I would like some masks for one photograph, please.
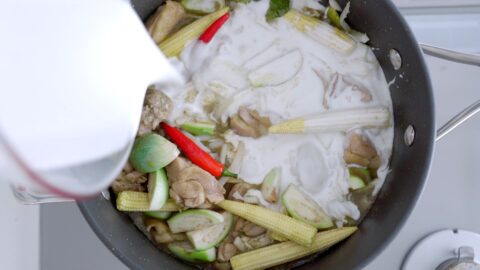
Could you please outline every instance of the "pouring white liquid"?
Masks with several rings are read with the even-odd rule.
[[[127,157],[139,124],[143,100],[147,86],[153,82],[168,83],[181,81],[180,77],[160,52],[148,35],[142,23],[128,2],[123,0],[15,1],[8,0],[0,10],[0,32],[2,39],[0,46],[0,133],[4,146],[0,148],[0,178],[18,182],[33,177],[18,172],[27,168],[36,174],[43,184],[63,193],[81,196],[93,194],[108,186],[120,170]],[[18,160],[12,162],[12,154],[23,163],[25,168],[18,170]]]

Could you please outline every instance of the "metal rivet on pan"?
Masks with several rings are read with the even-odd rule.
[[[401,68],[402,64],[402,58],[400,54],[397,50],[393,49],[390,49],[389,53],[389,57],[393,67],[394,67],[395,70],[399,70]]]
[[[406,146],[411,146],[413,144],[415,136],[415,131],[413,126],[411,125],[409,125],[406,129],[404,135],[404,142]]]

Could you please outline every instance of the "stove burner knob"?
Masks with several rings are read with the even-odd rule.
[[[435,270],[480,270],[480,265],[474,261],[474,248],[467,246],[463,246],[457,249],[457,257],[448,259],[439,265]]]

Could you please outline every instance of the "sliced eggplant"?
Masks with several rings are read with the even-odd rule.
[[[364,183],[368,184],[369,183],[372,181],[372,177],[370,173],[369,169],[362,167],[350,167],[348,168],[349,172],[349,175],[352,176],[356,176],[362,179]]]
[[[278,200],[281,171],[281,167],[277,167],[275,168],[274,168],[267,174],[263,180],[261,187],[261,191],[263,196],[265,200],[271,203],[276,203]]]
[[[206,14],[214,12],[224,7],[225,5],[225,1],[223,0],[182,0],[181,3],[185,9],[189,12],[197,14]]]
[[[148,185],[148,195],[150,203],[150,209],[155,209],[153,210],[159,209],[165,204],[169,196],[169,185],[165,171],[162,167],[161,169],[149,174]]]
[[[209,249],[203,250],[195,250],[193,246],[187,241],[183,241],[181,242],[174,242],[168,245],[168,248],[174,255],[183,260],[196,263],[201,262],[212,262],[216,260],[216,251],[214,247]]]
[[[365,187],[365,184],[361,178],[357,176],[353,175],[351,175],[348,180],[349,186],[349,188],[352,190],[356,190]]]
[[[298,49],[296,49],[284,55],[253,70],[248,74],[248,78],[251,84],[256,87],[270,86],[274,86],[282,84],[294,78],[301,68],[303,63],[303,57],[301,53]]]
[[[138,172],[147,173],[154,172],[159,169],[164,167],[173,161],[180,153],[177,146],[158,134],[150,133],[136,138],[130,157],[130,163]]]
[[[285,207],[290,215],[294,218],[305,222],[319,229],[323,229],[331,227],[334,225],[330,217],[322,210],[318,204],[296,186],[292,184],[290,184],[285,191],[282,196],[282,202]]]
[[[172,212],[166,211],[145,211],[144,214],[151,217],[162,220],[168,219],[172,214]]]
[[[222,214],[216,212],[211,210],[201,209],[194,209],[192,210],[187,210],[180,213],[176,214],[167,221],[171,231],[174,233],[178,233],[203,229],[224,222],[224,218]]]
[[[188,238],[193,245],[196,250],[203,250],[211,248],[217,245],[227,236],[231,229],[233,224],[233,216],[230,212],[225,212],[222,214],[224,218],[224,222],[213,226],[198,230],[186,232]]]

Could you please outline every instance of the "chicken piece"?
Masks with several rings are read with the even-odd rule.
[[[197,181],[203,188],[207,200],[212,203],[217,203],[224,200],[225,189],[223,187],[215,178],[215,177],[210,174],[204,170],[196,166],[193,165],[189,167],[182,170],[179,180],[180,182],[187,181]]]
[[[239,251],[244,252],[256,249],[270,245],[274,243],[274,240],[271,238],[265,233],[255,237],[239,236],[235,238],[233,244]]]
[[[182,233],[175,234],[171,232],[167,224],[160,220],[153,218],[148,217],[144,217],[144,224],[147,230],[151,235],[155,242],[163,244],[164,243],[168,243],[176,241],[181,241],[186,240],[186,235]]]
[[[122,191],[136,191],[143,192],[147,190],[144,184],[147,180],[147,175],[139,172],[135,171],[131,165],[127,162],[122,171],[113,183],[111,187],[115,194],[117,194]]]
[[[166,170],[168,178],[168,180],[171,184],[179,180],[181,174],[180,172],[184,169],[189,167],[192,166],[191,162],[184,158],[180,157],[178,157],[172,162],[166,166]]]
[[[240,232],[238,233],[242,232],[243,228],[247,223],[247,221],[246,220],[241,218],[237,218],[234,228],[233,232]]]
[[[248,190],[254,188],[255,188],[255,186],[244,182],[241,183],[238,183],[233,186],[230,190],[228,197],[229,200],[239,201],[243,202],[243,200],[238,197],[243,197]]]
[[[213,266],[215,270],[231,270],[232,268],[230,263],[228,262],[220,262],[216,261],[218,262],[213,263]]]
[[[218,248],[217,256],[217,260],[220,262],[228,262],[233,256],[237,254],[238,250],[232,243],[223,242]]]
[[[167,166],[167,173],[171,189],[170,190],[170,195],[176,202],[178,204],[186,208],[212,208],[214,204],[224,200],[225,189],[223,187],[213,176],[204,170],[181,157],[179,157]]]
[[[271,125],[271,120],[267,117],[262,117],[257,111],[249,109],[243,106],[240,106],[237,114],[233,115],[230,119],[230,125],[234,132],[241,136],[257,138],[264,135],[268,133],[268,129]]]
[[[241,237],[242,240],[249,250],[253,249],[257,249],[263,247],[273,244],[274,240],[272,239],[265,233],[255,237],[247,237],[245,236]]]
[[[251,237],[255,237],[260,235],[266,233],[266,229],[251,222],[247,221],[243,226],[241,230],[246,236]]]
[[[149,18],[146,24],[149,33],[156,44],[158,44],[163,41],[166,37],[174,31],[177,27],[187,16],[186,11],[180,3],[173,1],[166,1],[165,5],[160,6],[154,14],[154,15]]]
[[[344,159],[347,164],[356,164],[373,169],[378,169],[380,165],[381,161],[375,148],[371,141],[366,137],[359,134],[354,133],[349,136],[349,144],[347,148],[344,153]]]
[[[236,237],[240,235],[244,235],[250,237],[255,237],[266,233],[267,231],[266,229],[251,222],[241,218],[237,218],[235,225],[231,234],[231,236]]]
[[[195,208],[205,203],[206,198],[205,197],[205,192],[201,184],[196,181],[178,181],[171,184],[170,195],[174,199],[177,204],[186,208]]]
[[[166,119],[172,110],[173,106],[170,98],[160,91],[150,87],[147,91],[142,112],[140,127],[139,128],[138,135],[143,135],[151,132],[156,129],[163,120]]]
[[[204,202],[204,203],[196,207],[196,208],[203,209],[211,209],[215,208],[215,205],[207,201]]]

